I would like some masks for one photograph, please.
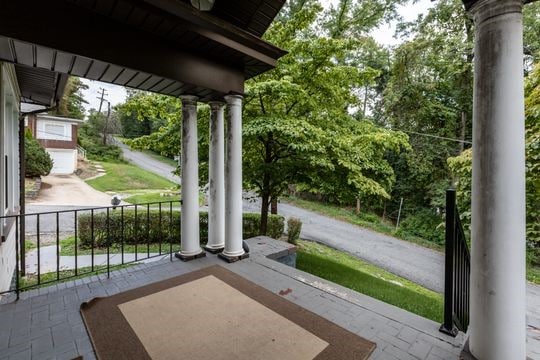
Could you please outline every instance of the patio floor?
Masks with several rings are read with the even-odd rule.
[[[0,359],[71,359],[81,354],[85,360],[95,358],[89,338],[79,312],[80,304],[95,297],[110,295],[213,265],[218,264],[271,291],[365,338],[377,342],[377,348],[369,359],[427,359],[434,360],[458,358],[464,338],[462,333],[455,339],[438,332],[439,324],[429,320],[282,264],[272,259],[290,254],[290,244],[263,237],[248,240],[251,251],[251,258],[229,265],[210,253],[207,257],[188,262],[162,260],[154,263],[142,264],[113,272],[109,280],[104,274],[22,293],[20,301],[14,302],[14,296],[5,297],[0,306]]]

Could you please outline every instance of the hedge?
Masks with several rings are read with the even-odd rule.
[[[92,238],[92,227],[91,214],[82,214],[78,216],[78,235],[81,248],[114,246],[122,243],[127,244],[168,243],[168,242],[179,243],[181,226],[180,211],[161,211],[161,224],[159,217],[159,211],[152,209],[148,211],[144,208],[138,210],[136,216],[134,210],[124,210],[123,217],[120,209],[109,211],[109,223],[107,228],[107,216],[106,212],[95,213],[93,223],[93,242]],[[260,235],[259,229],[260,225],[260,214],[246,212],[243,216],[243,238],[246,239]],[[284,232],[284,217],[277,215],[270,215],[268,221],[268,231],[267,235],[273,238],[279,238]],[[208,239],[208,213],[200,212],[200,238],[202,243],[206,243]]]

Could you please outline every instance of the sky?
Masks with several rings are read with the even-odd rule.
[[[104,83],[97,81],[82,79],[83,82],[89,86],[89,89],[83,92],[84,97],[88,102],[85,107],[87,111],[92,108],[98,109],[99,107],[101,88],[105,89],[107,95],[104,97],[110,102],[112,106],[116,105],[125,101],[127,94],[125,88],[121,86]],[[431,0],[420,0],[415,3],[399,7],[399,13],[405,21],[409,21],[414,20],[420,13],[424,13],[433,5]],[[372,35],[379,43],[390,46],[398,44],[400,41],[394,38],[396,23],[384,25],[373,31]],[[323,6],[328,7],[337,2],[337,0],[321,0]]]

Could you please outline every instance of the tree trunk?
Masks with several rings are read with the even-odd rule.
[[[356,214],[359,215],[361,210],[361,204],[360,199],[361,198],[357,197],[356,202]]]
[[[278,210],[278,203],[277,198],[275,198],[273,197],[271,201],[271,214],[277,214]]]
[[[269,196],[265,193],[262,197],[261,214],[260,233],[261,235],[265,235],[267,234],[268,214],[269,200]]]

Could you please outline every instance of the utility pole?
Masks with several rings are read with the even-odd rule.
[[[101,87],[100,88],[100,94],[102,94],[98,97],[96,98],[100,100],[100,103],[98,113],[101,114],[103,102],[106,101],[105,96],[107,96],[106,89]]]
[[[107,145],[107,140],[109,120],[111,113],[111,105],[109,101],[107,101],[108,107],[107,116],[105,120],[104,128],[103,133],[103,145]]]

